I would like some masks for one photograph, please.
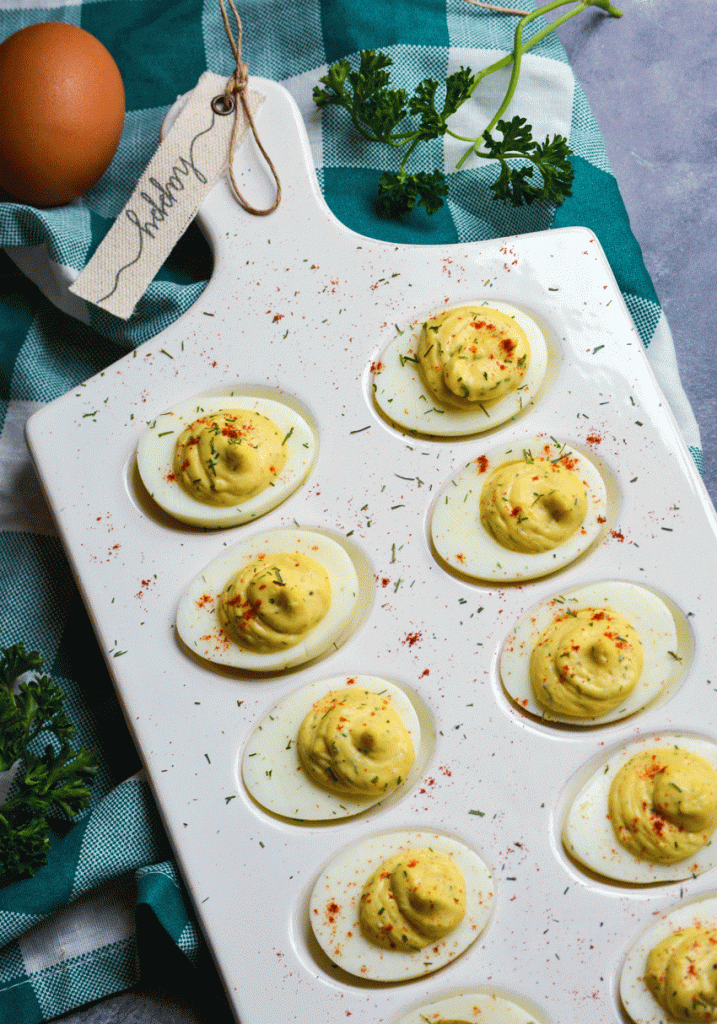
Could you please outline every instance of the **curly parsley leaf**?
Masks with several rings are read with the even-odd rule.
[[[414,133],[417,141],[429,140],[440,137],[448,132],[448,119],[469,98],[473,83],[473,74],[469,68],[461,67],[459,71],[455,72],[446,79],[444,100],[441,109],[437,107],[438,81],[428,78],[419,83],[408,103],[408,113],[420,119],[419,124]]]
[[[496,199],[510,203],[514,206],[529,205],[536,199],[559,203],[571,195],[574,171],[569,159],[571,152],[564,137],[557,135],[541,144],[532,138],[532,129],[525,119],[516,116],[509,122],[500,120],[495,128],[503,134],[502,140],[495,140],[490,132],[485,134],[484,141],[487,148],[478,155],[499,160],[500,170],[498,178],[490,187]],[[508,160],[521,158],[530,162],[530,166],[510,167]],[[531,181],[534,169],[538,170],[542,178],[542,185],[536,185]]]
[[[49,818],[64,815],[69,818],[88,807],[90,794],[89,787],[97,771],[97,757],[86,749],[74,750],[74,728],[65,711],[63,691],[42,671],[43,660],[36,651],[27,653],[23,644],[16,644],[0,652],[0,771],[6,772],[17,766],[9,796],[0,806],[0,883],[5,883],[33,875],[46,862],[49,845]]]
[[[326,75],[320,79],[323,89],[316,86],[313,91],[314,102],[321,109],[331,106],[338,106],[346,109],[356,127],[364,137],[372,141],[390,143],[391,134],[406,114],[406,90],[389,88],[389,73],[387,69],[394,63],[388,55],[369,49],[361,52],[359,67],[354,71],[347,60],[341,60],[330,67]]]
[[[410,175],[384,173],[379,181],[378,209],[385,216],[395,218],[406,218],[416,206],[423,206],[430,215],[443,205],[443,199],[448,193],[448,187],[440,171],[420,172]]]

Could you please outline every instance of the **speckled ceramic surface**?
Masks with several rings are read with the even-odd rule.
[[[717,738],[713,688],[717,531],[714,510],[655,381],[599,244],[587,230],[571,229],[465,246],[407,247],[375,242],[349,233],[323,207],[296,111],[281,86],[261,81],[271,111],[265,144],[280,155],[286,197],[269,225],[243,214],[223,184],[214,189],[201,214],[215,254],[215,276],[196,306],[172,328],[30,419],[28,439],[63,539],[234,1011],[244,1024],[261,1024],[279,1009],[285,1019],[326,1024],[349,1014],[355,1024],[397,1019],[409,1008],[466,988],[491,988],[531,1003],[548,1023],[584,1019],[603,1024],[619,1019],[618,980],[624,954],[649,918],[678,899],[711,891],[710,873],[676,887],[624,888],[589,877],[570,861],[559,843],[563,817],[582,768],[598,751],[649,731],[695,729]],[[450,965],[422,979],[397,985],[363,981],[337,969],[311,936],[309,896],[326,862],[360,836],[409,827],[448,833],[474,849],[490,867],[496,888],[494,912],[478,940]],[[239,767],[244,744],[265,711],[301,684],[343,673],[381,674],[401,684],[428,708],[432,753],[422,778],[391,804],[327,826],[303,825],[266,814],[244,791]],[[205,564],[248,533],[298,525],[341,537],[370,569],[374,591],[369,616],[341,647],[317,661],[268,678],[212,666],[184,650],[173,629],[177,604],[188,583]],[[684,617],[681,684],[638,716],[588,730],[552,725],[522,711],[501,689],[498,652],[519,616],[541,599],[582,583],[610,577],[657,587]],[[609,482],[605,530],[599,545],[553,576],[504,588],[474,582],[438,563],[428,538],[433,502],[454,472],[496,444],[538,435],[559,438],[589,454]],[[303,487],[258,522],[222,531],[193,530],[160,514],[138,482],[134,454],[144,424],[173,403],[231,382],[288,394],[309,409],[319,426],[319,457]],[[405,435],[381,417],[372,400],[373,364],[396,328],[446,304],[492,297],[520,306],[543,326],[553,355],[553,371],[539,401],[487,435],[443,441]],[[252,160],[241,173],[259,191]]]

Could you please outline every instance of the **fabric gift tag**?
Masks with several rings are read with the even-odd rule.
[[[84,269],[70,287],[70,291],[124,320],[130,317],[137,303],[176,243],[190,224],[203,200],[229,164],[229,151],[235,116],[239,119],[237,142],[244,140],[249,125],[240,104],[228,114],[220,113],[227,78],[205,71],[150,161],[128,202]],[[264,98],[259,92],[247,90],[246,99],[253,116]]]

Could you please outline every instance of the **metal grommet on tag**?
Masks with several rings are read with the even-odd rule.
[[[214,97],[211,102],[211,108],[218,116],[226,116],[230,114],[235,110],[236,104],[233,96],[226,97],[225,95],[221,94]]]

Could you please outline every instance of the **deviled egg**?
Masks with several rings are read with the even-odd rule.
[[[490,990],[458,992],[435,999],[411,1009],[392,1024],[538,1024],[544,1020],[539,1016],[521,1000]]]
[[[431,518],[431,536],[436,552],[447,566],[473,579],[515,583],[547,575],[572,562],[592,546],[604,532],[607,514],[607,489],[600,471],[588,456],[553,438],[538,438],[501,445],[485,452],[454,474],[438,495]]]
[[[480,300],[438,312],[421,324],[396,329],[396,335],[385,347],[374,364],[373,381],[374,400],[381,411],[396,425],[417,433],[445,437],[467,435],[488,430],[515,416],[532,402],[545,376],[548,363],[548,349],[544,334],[534,319],[508,303]]]
[[[653,591],[628,581],[606,580],[566,590],[547,599],[523,615],[504,642],[499,661],[501,683],[512,700],[522,709],[545,720],[583,726],[608,723],[632,715],[666,692],[681,672],[685,653],[680,648],[674,616],[665,602]]]
[[[309,913],[314,936],[331,961],[350,974],[377,981],[391,982],[422,976],[433,972],[451,962],[478,938],[490,917],[494,892],[491,870],[481,857],[465,844],[445,834],[418,830],[385,833],[372,836],[345,849],[323,870],[311,894]]]
[[[411,699],[402,688],[382,678],[367,675],[339,676],[310,683],[281,699],[253,730],[242,755],[242,776],[247,790],[258,803],[275,814],[299,820],[323,820],[348,817],[362,812],[417,779],[416,759],[422,746],[419,719]]]
[[[140,439],[137,451],[137,467],[143,483],[153,500],[168,514],[181,522],[204,527],[228,527],[249,521],[266,513],[288,498],[305,479],[316,457],[317,436],[308,419],[284,401],[251,395],[240,390],[227,389],[196,396],[161,413],[150,423]]]
[[[589,778],[580,789],[569,808],[562,832],[563,844],[570,855],[581,864],[604,877],[634,884],[665,883],[693,877],[717,865],[717,846],[711,841],[717,824],[717,743],[692,734],[669,734],[644,737],[615,750],[595,763]]]
[[[628,952],[621,973],[619,990],[621,1002],[634,1024],[672,1024],[676,1021],[717,1021],[717,896],[709,895],[688,903],[683,903],[662,914],[642,932]]]
[[[348,551],[332,537],[314,530],[274,530],[254,536],[223,552],[196,576],[179,602],[176,619],[177,633],[190,650],[210,662],[255,671],[275,671],[309,661],[340,645],[356,620],[358,609],[367,599],[361,592],[357,570]]]

